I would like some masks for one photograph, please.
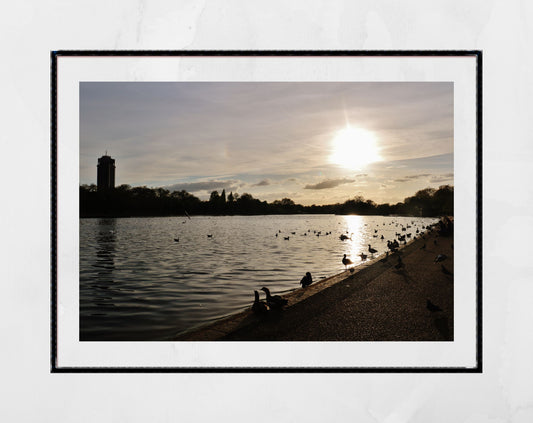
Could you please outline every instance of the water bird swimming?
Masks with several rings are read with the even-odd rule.
[[[285,239],[283,240],[288,240],[291,238],[288,236],[283,238]]]
[[[339,238],[341,238],[339,239],[343,241],[345,240],[350,238],[346,235],[344,234],[341,234]]]
[[[179,242],[179,238],[174,238],[175,243],[176,242]]]
[[[270,309],[281,309],[283,306],[288,304],[288,300],[278,295],[276,295],[272,296],[268,288],[264,287],[260,288],[265,292],[266,296],[266,302]]]
[[[267,313],[269,309],[266,303],[262,301],[260,301],[258,291],[254,291],[255,296],[255,300],[252,306],[252,310],[254,313],[261,314]]]
[[[211,234],[207,234],[208,239],[209,238],[212,238],[213,235]]]
[[[434,304],[428,299],[426,305],[427,309],[431,312],[435,312],[442,311],[442,309],[438,306]]]
[[[310,273],[311,272],[306,272],[305,276],[301,279],[300,283],[302,286],[304,288],[312,284],[312,277]]]

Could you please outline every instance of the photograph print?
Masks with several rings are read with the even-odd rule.
[[[389,81],[226,81],[79,80],[79,176],[78,180],[79,278],[79,344],[144,342],[204,345],[238,345],[230,340],[270,346],[305,341],[309,343],[452,344],[457,340],[455,245],[456,174],[455,85],[451,80]]]

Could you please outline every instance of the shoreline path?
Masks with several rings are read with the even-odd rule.
[[[384,263],[381,256],[367,264],[357,267],[353,273],[347,271],[317,282],[306,288],[300,288],[285,296],[289,301],[288,307],[280,311],[270,311],[264,316],[255,315],[249,310],[222,319],[209,325],[175,337],[175,341],[398,341],[453,341],[454,289],[453,236],[440,237],[435,229],[423,238],[416,239],[400,250],[404,268],[399,270],[394,267],[398,262],[397,255],[390,255]],[[441,310],[431,311],[428,307],[428,300]],[[447,257],[441,262],[434,262],[439,253]],[[442,266],[452,274],[445,274]]]

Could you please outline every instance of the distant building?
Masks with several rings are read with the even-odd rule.
[[[113,189],[115,186],[115,160],[106,154],[98,159],[97,172],[97,188],[100,192],[100,190]]]

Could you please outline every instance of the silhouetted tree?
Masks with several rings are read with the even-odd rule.
[[[84,184],[79,187],[80,217],[131,216],[155,216],[193,214],[244,214],[279,214],[312,213],[358,214],[362,215],[377,214],[382,215],[395,214],[399,215],[432,216],[446,215],[453,216],[454,196],[453,186],[447,185],[440,186],[438,190],[427,188],[416,192],[414,196],[408,197],[402,202],[393,205],[387,204],[377,204],[371,200],[365,200],[361,195],[341,203],[320,206],[314,205],[306,207],[295,203],[289,197],[269,203],[255,199],[250,193],[239,194],[230,192],[226,202],[225,189],[220,196],[217,191],[212,191],[208,201],[203,201],[184,190],[170,192],[163,188],[132,187],[124,184],[112,190],[98,191],[95,184],[88,185]]]

